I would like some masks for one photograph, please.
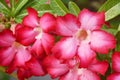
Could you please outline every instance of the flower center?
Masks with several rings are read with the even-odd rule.
[[[76,38],[81,41],[86,39],[88,35],[87,31],[83,29],[82,30],[78,30],[75,35]]]
[[[24,47],[24,48],[26,47],[21,44],[15,41],[12,46],[17,49],[21,48],[19,47]]]
[[[34,38],[38,39],[41,39],[42,34],[40,33],[42,33],[42,29],[39,27],[38,27],[33,30],[39,34]]]
[[[21,44],[17,42],[14,42],[13,45],[14,47],[18,47],[22,45]]]

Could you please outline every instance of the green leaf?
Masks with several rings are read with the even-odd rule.
[[[78,15],[80,11],[79,7],[73,2],[71,0],[68,5],[70,12],[71,13],[77,16],[78,16]]]
[[[114,18],[120,14],[120,2],[114,6],[105,13],[105,20],[107,21]]]
[[[15,0],[10,0],[11,9],[12,8],[16,7],[15,6]]]
[[[9,8],[4,0],[0,0],[0,12],[4,12],[8,14],[9,12]]]
[[[37,5],[32,7],[35,8],[38,12],[39,16],[40,16],[45,13],[47,12],[52,13],[53,13],[53,11],[50,6],[49,4],[40,4],[42,5]]]
[[[11,12],[11,16],[15,16],[13,15],[15,11],[15,0],[10,0]]]
[[[19,14],[19,12],[23,7],[29,0],[18,0],[18,2],[15,6],[15,10],[14,14],[15,16],[18,12]]]
[[[118,30],[110,28],[108,29],[109,28],[105,29],[104,30],[114,35],[115,36],[118,32]]]
[[[120,0],[107,0],[100,8],[98,11],[107,11],[108,10],[115,5],[120,2]]]
[[[47,4],[45,3],[49,0],[29,0],[28,2],[24,7],[24,9],[28,7],[32,7],[36,5]]]
[[[58,14],[56,15],[62,15],[60,16],[64,15],[69,12],[68,10],[61,0],[50,0],[50,6],[54,11],[54,12]]]

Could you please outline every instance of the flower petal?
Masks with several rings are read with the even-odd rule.
[[[41,37],[42,45],[44,49],[47,54],[51,54],[51,50],[54,45],[54,37],[51,35],[46,33],[42,33],[42,39]]]
[[[67,36],[72,36],[75,32],[76,34],[76,32],[79,28],[80,24],[76,17],[75,16],[71,14],[67,14],[67,15],[59,17],[57,17],[57,25],[56,32],[58,35]]]
[[[0,59],[1,57],[0,61],[0,65],[5,66],[7,66],[12,63],[13,60],[15,56],[15,48],[11,47],[6,47],[8,48],[0,48]]]
[[[92,63],[89,65],[88,69],[90,70],[101,74],[104,75],[108,68],[108,62],[104,61],[101,61],[101,62],[95,59],[94,59]]]
[[[40,23],[39,21],[40,25],[40,26],[43,30],[43,31],[47,32],[51,32],[55,29],[56,23],[56,19],[53,15],[49,13],[45,13],[40,19]]]
[[[79,79],[77,80],[100,80],[100,77],[95,73],[89,70],[85,69],[79,69],[78,71]]]
[[[38,26],[38,20],[39,20],[37,11],[32,8],[29,8],[27,9],[28,15],[24,17],[22,22],[25,26],[34,27]]]
[[[13,31],[7,30],[9,29],[5,29],[1,32],[0,33],[0,47],[8,47],[12,46],[12,45],[15,40],[15,38],[12,32]]]
[[[15,64],[18,66],[24,66],[26,62],[30,60],[31,58],[30,50],[29,52],[24,46],[23,48],[22,46],[18,48],[17,51],[15,58],[14,63]]]
[[[43,57],[45,53],[41,40],[37,39],[33,45],[32,46],[32,52],[34,56],[38,58],[42,58]]]
[[[77,51],[77,45],[76,41],[72,38],[63,38],[57,43],[56,44],[54,47],[53,46],[52,53],[56,55],[54,56],[64,59],[69,59],[75,56],[75,55]]]
[[[103,12],[99,13],[101,12],[98,13],[92,12],[86,9],[84,9],[80,12],[79,16],[79,20],[81,24],[81,28],[86,29],[84,30],[89,30],[100,29],[105,22],[105,13]]]
[[[26,64],[29,69],[29,70],[31,73],[32,74],[35,76],[40,76],[45,74],[44,70],[43,69],[41,64],[34,58],[31,59],[31,60],[26,63]]]
[[[27,46],[31,44],[35,41],[35,37],[37,34],[37,32],[34,32],[33,28],[24,26],[20,24],[19,24],[16,26],[15,33],[18,43],[19,42],[22,44]]]
[[[116,72],[120,72],[120,52],[114,52],[112,56],[112,69]]]
[[[110,75],[107,77],[107,80],[120,80],[120,73],[114,73]]]
[[[91,49],[89,44],[85,42],[81,42],[80,47],[78,49],[78,55],[80,59],[80,67],[87,67],[96,56],[95,52]]]
[[[93,31],[91,35],[91,48],[97,52],[105,54],[106,52],[107,54],[109,50],[115,48],[116,42],[114,36],[109,33],[106,32],[101,30],[96,30],[98,31]]]
[[[63,75],[60,79],[61,80],[78,80],[78,75],[76,70],[70,70],[69,72]]]
[[[68,73],[69,68],[68,70],[67,64],[63,64],[62,65],[61,60],[59,60],[53,56],[49,56],[45,58],[44,63],[45,66],[48,72],[51,76],[53,78],[55,78],[65,74],[67,71]]]

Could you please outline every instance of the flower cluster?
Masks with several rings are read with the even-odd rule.
[[[113,35],[103,30],[102,31],[102,27],[105,23],[105,16],[104,12],[97,12],[99,13],[92,12],[86,9],[82,10],[77,17],[69,13],[63,16],[54,16],[53,14],[47,13],[46,13],[39,17],[37,11],[32,8],[28,8],[27,11],[28,11],[28,15],[23,18],[22,23],[20,23],[10,29],[4,29],[0,30],[0,55],[1,57],[0,62],[0,66],[5,66],[6,68],[6,72],[10,74],[11,73],[15,71],[17,71],[17,73],[19,80],[23,80],[32,76],[42,76],[48,73],[51,77],[52,78],[59,78],[59,80],[101,80],[99,75],[103,75],[103,77],[108,69],[109,65],[109,64],[107,60],[103,60],[101,61],[97,59],[97,54],[103,54],[108,55],[108,54],[110,50],[115,48],[116,44],[116,41]],[[120,53],[118,52],[117,52],[113,54],[112,59],[112,67],[114,71],[115,72],[106,78],[109,80],[119,80],[120,76],[120,70],[119,66],[120,58]]]

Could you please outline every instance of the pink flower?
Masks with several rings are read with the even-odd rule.
[[[44,55],[44,53],[49,54],[51,53],[51,48],[53,47],[54,43],[54,37],[51,35],[47,33],[51,33],[51,32],[54,28],[56,23],[55,20],[56,20],[54,16],[51,14],[47,13],[46,12],[43,16],[39,17],[38,16],[37,10],[36,12],[33,8],[29,8],[27,9],[28,11],[28,15],[23,18],[23,20],[22,24],[18,24],[16,27],[15,32],[17,39],[17,41],[24,45],[32,45],[32,53],[35,53],[33,54],[39,57],[42,55]]]
[[[1,46],[0,51],[0,57],[1,55],[0,65],[6,66],[10,66],[8,65],[11,64],[12,61],[15,61],[16,64],[14,65],[20,66],[24,65],[26,61],[30,60],[31,56],[30,52],[29,52],[27,47],[24,46],[17,42],[16,43],[16,39],[12,32],[12,31],[6,29],[1,32],[0,33],[0,48]]]
[[[120,52],[114,52],[112,56],[112,67],[113,73],[108,76],[107,79],[108,80],[120,80]]]
[[[17,70],[18,74],[19,80],[23,80],[25,79],[23,78],[27,78],[33,75],[36,76],[40,76],[45,74],[45,73],[41,64],[38,60],[34,59],[33,58],[32,54],[31,53],[30,46],[25,46],[16,41],[16,39],[15,35],[12,33],[13,32],[7,29],[5,29],[1,32],[0,33],[0,59],[1,57],[0,62],[0,66],[4,66],[8,67],[7,70],[8,73],[12,73],[13,71]],[[21,77],[21,78],[19,77],[20,75]],[[23,79],[21,79],[22,77]],[[27,73],[28,72],[30,73]]]
[[[84,67],[85,67],[91,63],[91,62],[96,56],[95,52],[98,52],[103,54],[107,54],[109,50],[115,48],[116,42],[114,36],[109,33],[105,32],[106,31],[101,30],[102,25],[105,23],[105,19],[104,12],[98,13],[88,11],[90,10],[85,9],[83,10],[82,10],[78,16],[78,20],[74,15],[70,14],[66,14],[65,16],[61,16],[57,17],[57,26],[55,30],[55,33],[64,37],[59,41],[56,44],[53,48],[52,51],[55,56],[64,59],[68,59],[72,58],[76,55],[78,55],[80,59],[81,63],[80,65]]]
[[[58,59],[53,56],[49,56],[44,60],[44,64],[48,72],[48,74],[50,74],[52,78],[59,78],[59,80],[100,80],[100,77],[97,75],[100,74],[104,75],[108,67],[108,63],[105,61],[101,61],[103,62],[97,61],[95,58],[93,61],[88,67],[84,68],[80,66],[80,62],[82,62],[76,57],[73,58],[68,60],[62,60]]]

